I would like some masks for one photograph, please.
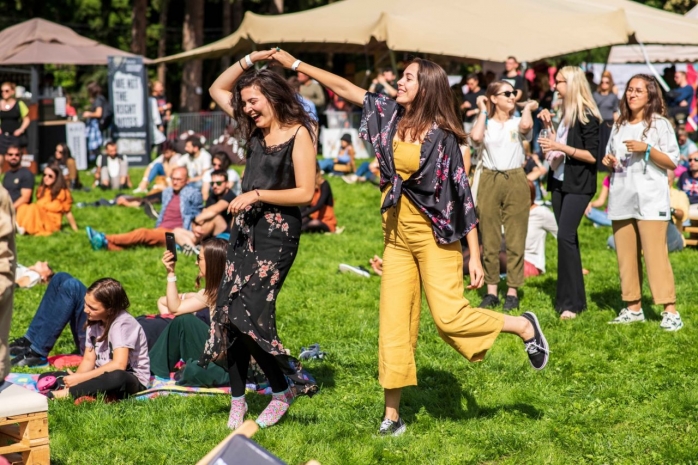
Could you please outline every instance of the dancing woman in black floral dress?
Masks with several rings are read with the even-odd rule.
[[[308,205],[314,195],[316,155],[313,138],[314,124],[285,80],[270,70],[256,71],[251,64],[270,58],[272,50],[250,54],[226,70],[210,88],[210,95],[224,111],[234,118],[248,141],[246,166],[242,184],[243,193],[230,203],[229,210],[235,217],[232,228],[225,272],[218,294],[217,306],[212,315],[211,332],[200,364],[207,365],[211,360],[227,364],[230,377],[232,400],[228,426],[233,430],[242,424],[247,408],[244,396],[246,377],[252,356],[264,373],[272,389],[272,400],[256,421],[262,427],[271,426],[280,420],[296,396],[302,394],[312,395],[318,390],[314,379],[302,369],[299,362],[287,354],[276,332],[276,298],[297,254],[301,229],[300,205]]]

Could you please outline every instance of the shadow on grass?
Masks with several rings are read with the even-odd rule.
[[[557,280],[550,276],[548,276],[543,279],[539,279],[535,280],[527,281],[526,285],[529,287],[536,288],[540,292],[548,296],[550,300],[550,304],[553,309],[555,304],[557,289]]]
[[[434,418],[446,418],[454,420],[463,420],[492,417],[499,412],[517,412],[527,417],[537,419],[542,418],[543,413],[531,405],[522,403],[505,404],[494,407],[488,407],[484,408],[479,406],[475,397],[469,392],[460,389],[458,381],[452,373],[432,368],[423,368],[418,371],[419,386],[406,389],[403,393],[403,400],[401,408],[401,415],[408,421],[414,420],[415,415],[423,408]],[[465,398],[466,410],[463,409],[462,398]]]
[[[620,289],[615,287],[609,287],[601,291],[594,291],[590,293],[590,300],[594,302],[600,310],[612,310],[616,312],[625,307],[625,303],[621,299]],[[662,319],[661,315],[656,312],[652,306],[652,301],[644,296],[642,299],[642,307],[646,320],[656,321]]]

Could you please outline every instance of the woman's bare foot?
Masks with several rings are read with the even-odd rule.
[[[563,311],[560,316],[560,319],[563,320],[569,320],[573,319],[577,317],[577,314],[573,312],[569,311]]]

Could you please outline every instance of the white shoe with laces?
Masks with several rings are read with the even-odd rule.
[[[629,324],[637,322],[645,322],[645,317],[641,308],[639,312],[630,311],[627,307],[621,310],[621,311],[618,317],[609,322],[609,324]]]
[[[684,326],[681,318],[678,312],[676,313],[662,312],[663,319],[659,327],[670,332],[674,332],[680,330]]]

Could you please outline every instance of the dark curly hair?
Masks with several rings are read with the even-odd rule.
[[[243,112],[244,103],[241,97],[241,90],[250,87],[257,87],[269,102],[275,117],[282,125],[287,126],[298,124],[305,126],[314,142],[316,124],[304,108],[297,96],[297,94],[286,80],[273,71],[266,69],[259,70],[249,69],[239,78],[234,89],[231,104],[234,111],[235,118],[241,133],[249,140],[257,128],[253,120]]]
[[[643,81],[646,86],[648,94],[648,100],[644,108],[643,118],[646,126],[642,134],[643,141],[652,125],[654,115],[666,117],[667,113],[661,88],[654,77],[646,74],[635,74],[628,82],[628,87],[633,80],[639,79]],[[619,105],[620,115],[615,124],[616,128],[620,128],[625,123],[629,121],[632,113],[629,106],[627,98],[627,90],[623,95]]]

